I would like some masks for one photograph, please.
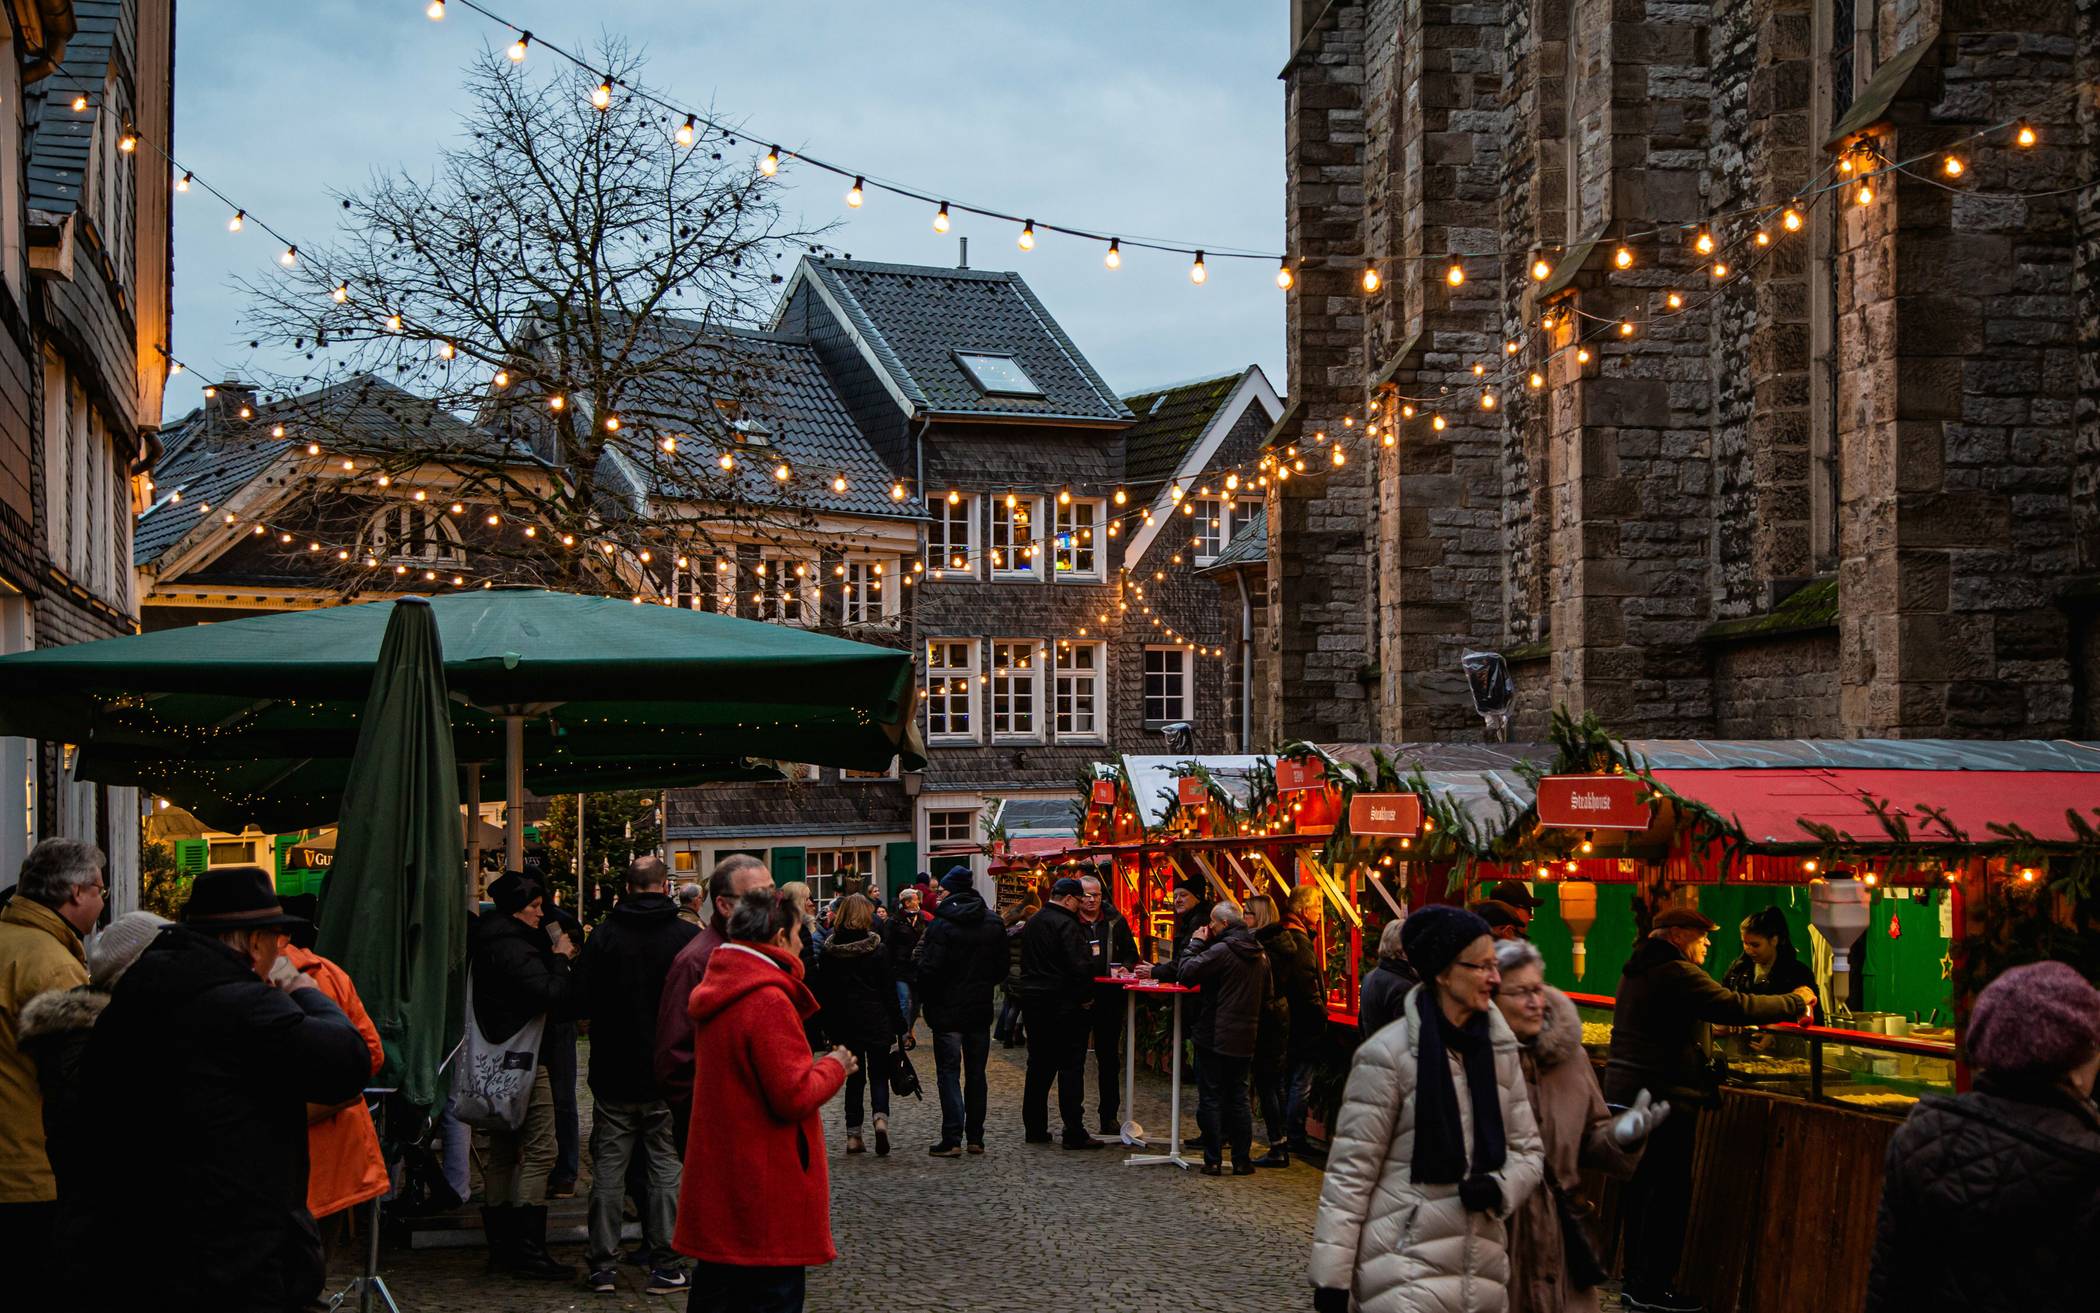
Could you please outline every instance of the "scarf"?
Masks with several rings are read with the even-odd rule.
[[[1506,1146],[1487,1014],[1474,1015],[1464,1026],[1452,1026],[1437,1003],[1433,985],[1416,990],[1419,1039],[1419,1051],[1415,1094],[1416,1109],[1410,1176],[1415,1184],[1456,1184],[1468,1177],[1484,1177],[1504,1166]],[[1474,1135],[1470,1168],[1467,1161],[1459,1106],[1448,1058],[1450,1050],[1460,1054],[1468,1083]]]

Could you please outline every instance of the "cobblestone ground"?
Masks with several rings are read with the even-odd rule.
[[[1020,1142],[1021,1050],[992,1049],[987,1155],[949,1160],[926,1156],[939,1128],[931,1055],[923,1029],[913,1059],[927,1088],[925,1101],[903,1100],[892,1107],[892,1156],[844,1156],[840,1103],[825,1110],[832,1174],[833,1228],[841,1259],[809,1276],[810,1313],[944,1313],[1014,1305],[1058,1313],[1105,1310],[1121,1313],[1216,1313],[1309,1308],[1303,1273],[1321,1175],[1304,1164],[1247,1178],[1210,1178],[1168,1166],[1124,1167],[1125,1151],[1072,1152]],[[382,1268],[404,1313],[464,1313],[469,1310],[541,1313],[577,1309],[662,1309],[682,1307],[683,1296],[651,1297],[642,1292],[638,1269],[625,1269],[617,1296],[487,1277],[478,1250],[388,1250]],[[1155,1134],[1167,1124],[1167,1082],[1141,1072],[1136,1115]],[[1192,1085],[1184,1094],[1185,1135],[1195,1137]],[[580,1245],[561,1245],[556,1257],[582,1264]]]

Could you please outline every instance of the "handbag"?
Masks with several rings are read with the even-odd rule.
[[[889,1077],[891,1092],[895,1097],[922,1098],[922,1085],[914,1067],[900,1039],[897,1048],[890,1054],[890,1070]]]
[[[1609,1276],[1608,1268],[1596,1248],[1584,1220],[1587,1210],[1548,1174],[1547,1184],[1551,1191],[1563,1243],[1563,1268],[1571,1288],[1578,1290],[1591,1290],[1603,1283]]]
[[[515,1130],[523,1124],[530,1099],[546,1018],[544,1014],[534,1017],[514,1034],[497,1043],[485,1038],[475,1014],[471,974],[465,990],[465,1033],[454,1060],[451,1093],[456,1119],[481,1131]]]

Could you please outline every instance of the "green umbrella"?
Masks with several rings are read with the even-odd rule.
[[[411,596],[393,604],[361,719],[362,731],[344,786],[335,860],[320,903],[316,950],[348,971],[382,1040],[387,1060],[384,1082],[398,1087],[409,1102],[427,1111],[441,1103],[445,1092],[439,1069],[461,1037],[465,971],[465,905],[462,889],[463,829],[438,627],[426,600]]]
[[[914,684],[910,653],[776,625],[663,606],[537,590],[500,588],[434,597],[429,603],[443,646],[455,755],[460,762],[515,762],[521,782],[550,790],[665,787],[737,775],[752,757],[880,771],[901,754],[908,769],[924,764],[913,722]],[[0,657],[0,733],[83,745],[80,778],[150,787],[215,817],[302,824],[334,816],[341,794],[325,762],[349,759],[391,604],[383,602],[270,615]]]

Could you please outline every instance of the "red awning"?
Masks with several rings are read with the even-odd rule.
[[[1734,820],[1753,845],[1812,845],[1819,842],[1796,822],[1803,819],[1835,828],[1862,842],[1886,841],[1886,831],[1863,799],[1871,797],[1906,822],[1914,841],[1947,842],[1950,837],[1922,809],[1928,806],[1941,811],[1973,844],[2005,841],[1988,827],[1991,823],[2019,825],[2044,842],[2076,842],[2065,813],[2072,810],[2100,825],[2100,774],[2089,772],[2046,772],[1979,770],[1768,769],[1654,770],[1654,779]]]
[[[1036,860],[1062,853],[1079,842],[1075,837],[1025,837],[1009,840],[999,845],[992,855],[988,869],[994,873],[1014,866],[1036,865]]]

